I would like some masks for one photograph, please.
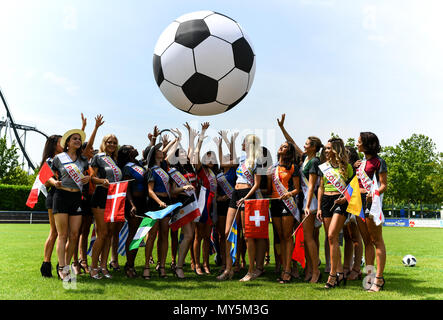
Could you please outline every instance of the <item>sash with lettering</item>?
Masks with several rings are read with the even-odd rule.
[[[374,181],[370,179],[365,170],[367,160],[363,159],[357,171],[357,175],[365,190],[372,195],[373,199],[372,200],[371,208],[369,211],[370,215],[374,217],[374,222],[378,225],[384,221],[384,216],[382,210],[382,205],[383,193],[381,196],[378,192],[379,185],[376,178],[376,176],[374,173]]]
[[[185,178],[181,172],[180,172],[175,168],[171,168],[168,172],[168,173],[170,176],[175,182],[179,187],[183,187],[187,185],[191,185],[191,183]],[[195,191],[191,190],[188,190],[184,192],[189,196],[192,196]]]
[[[234,189],[234,188],[229,182],[224,174],[225,173],[219,173],[216,178],[219,186],[220,186],[226,195],[227,195],[231,200]]]
[[[84,176],[83,174],[78,167],[72,160],[66,152],[64,152],[57,155],[65,169],[74,182],[76,183],[80,190],[82,190],[83,185],[81,181],[81,180]]]
[[[121,170],[116,164],[112,158],[104,153],[100,153],[99,155],[103,160],[103,161],[107,163],[110,168],[112,169],[114,177],[114,182],[116,182],[120,181],[122,177],[122,173]]]
[[[271,177],[274,184],[276,190],[279,195],[282,196],[288,192],[288,191],[285,187],[281,182],[278,169],[279,167],[279,163],[276,163],[271,170]],[[283,200],[282,200],[295,219],[300,222],[300,213],[295,202],[293,197],[291,196],[290,198]]]
[[[152,167],[152,169],[161,179],[163,183],[168,194],[169,196],[170,194],[169,176],[162,168],[159,167],[159,166],[156,166]]]
[[[245,158],[242,162],[241,160],[240,166],[243,174],[246,179],[251,186],[254,186],[254,178],[253,174],[246,165],[246,160]],[[257,189],[256,193],[256,198],[259,199],[263,198],[260,189]]]
[[[210,192],[213,192],[215,195],[217,191],[217,180],[215,175],[213,171],[209,168],[204,168],[203,171],[207,178],[209,182],[210,186]]]
[[[333,167],[331,166],[329,162],[325,162],[319,166],[320,170],[322,171],[324,175],[331,184],[336,187],[338,191],[342,194],[344,194],[345,190],[347,189],[347,185],[346,183],[339,173],[335,171]]]
[[[129,167],[134,173],[134,175],[132,176],[139,175],[142,179],[144,176],[145,172],[143,168],[139,166],[134,163],[130,162],[128,162],[125,166]]]
[[[305,176],[303,172],[303,169],[307,161],[306,157],[305,161],[300,169],[301,185],[302,191],[304,195],[304,200],[303,207],[305,209],[308,196],[309,188],[309,182],[307,178]],[[317,210],[318,208],[318,202],[314,192],[313,193],[309,210]],[[316,188],[318,185],[318,179],[319,181],[318,177],[315,186]]]

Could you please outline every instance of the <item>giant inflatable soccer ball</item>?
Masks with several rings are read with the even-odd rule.
[[[181,16],[169,25],[163,32],[158,40],[154,50],[153,66],[154,76],[161,91],[168,101],[177,108],[185,112],[196,115],[213,115],[222,113],[236,106],[248,93],[254,80],[255,68],[255,55],[251,44],[246,34],[237,22],[226,16],[210,11],[198,11]]]

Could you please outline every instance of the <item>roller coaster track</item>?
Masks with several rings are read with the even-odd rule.
[[[12,114],[0,87],[0,96],[4,106],[6,110],[7,117],[7,121],[0,121],[0,130],[4,126],[10,126],[14,133],[17,142],[24,157],[27,161],[29,169],[30,168],[35,171],[35,167],[31,159],[26,151],[25,146],[22,142],[19,134],[17,130],[29,131],[33,131],[39,133],[48,138],[48,136],[44,133],[34,127],[24,125],[16,124],[13,118]]]

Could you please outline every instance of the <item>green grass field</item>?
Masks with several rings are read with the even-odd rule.
[[[81,275],[77,278],[76,289],[65,289],[53,270],[54,277],[49,279],[42,278],[39,270],[43,257],[43,247],[50,225],[0,224],[0,242],[2,246],[0,253],[0,300],[7,300],[143,300],[320,300],[443,300],[443,229],[387,227],[383,229],[387,250],[387,262],[385,272],[386,285],[385,290],[379,293],[369,293],[362,289],[362,280],[348,281],[347,286],[327,291],[322,288],[327,277],[324,273],[322,284],[310,284],[297,280],[285,285],[277,284],[273,257],[265,275],[254,281],[245,284],[238,281],[246,271],[236,275],[232,281],[219,282],[215,279],[218,268],[212,265],[213,275],[198,276],[190,270],[189,261],[185,267],[186,280],[177,280],[168,269],[168,279],[161,279],[153,271],[151,280],[145,280],[141,278],[129,279],[121,272],[113,272],[113,279],[91,280],[88,275]],[[407,254],[413,254],[418,260],[417,267],[409,268],[402,266],[402,257]],[[141,274],[144,263],[144,250],[139,250],[136,262],[137,273]],[[52,258],[54,269],[57,261],[55,251]],[[120,256],[120,265],[124,265],[126,258]],[[322,228],[320,242],[323,243],[324,233]],[[322,246],[320,259],[324,262]]]

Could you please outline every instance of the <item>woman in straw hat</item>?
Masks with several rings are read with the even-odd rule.
[[[69,265],[78,239],[82,219],[81,212],[78,210],[81,202],[81,194],[82,186],[90,181],[90,176],[84,174],[87,170],[89,166],[87,159],[82,154],[81,146],[83,141],[85,141],[85,134],[83,130],[77,129],[73,129],[66,132],[61,139],[60,144],[63,148],[63,152],[55,156],[51,166],[52,170],[58,174],[59,180],[55,180],[54,177],[50,178],[50,184],[56,188],[53,199],[53,211],[58,237],[57,245],[58,263],[58,276],[65,281],[70,281]],[[68,247],[65,246],[68,241]]]

